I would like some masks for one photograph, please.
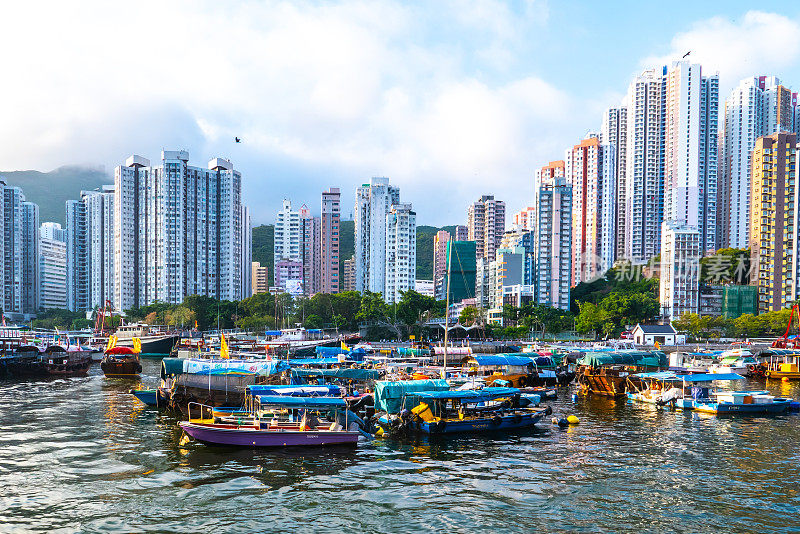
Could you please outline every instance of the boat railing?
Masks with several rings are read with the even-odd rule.
[[[189,422],[198,423],[209,423],[213,422],[213,406],[211,406],[196,402],[189,402],[187,409]],[[193,418],[192,416],[194,412],[200,417]],[[208,417],[204,417],[207,413]]]

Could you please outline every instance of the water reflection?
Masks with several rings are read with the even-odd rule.
[[[127,391],[156,385],[159,361],[143,360],[145,375],[139,380],[106,379],[95,366],[87,378],[0,383],[0,528],[41,530],[138,531],[218,530],[223,531],[296,530],[299,525],[376,532],[419,530],[524,531],[755,531],[788,532],[800,530],[796,515],[799,505],[800,454],[795,446],[800,436],[800,416],[720,418],[607,399],[579,397],[575,403],[565,391],[553,405],[555,414],[577,414],[581,423],[563,430],[544,421],[535,428],[499,434],[492,440],[474,436],[443,436],[382,439],[360,443],[358,448],[273,451],[208,447],[182,441],[175,418],[139,403]],[[768,382],[765,386],[780,396],[800,397],[799,383]],[[751,382],[742,387],[762,389],[765,383]]]

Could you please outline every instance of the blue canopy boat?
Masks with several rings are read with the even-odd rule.
[[[520,402],[520,389],[505,387],[488,387],[481,390],[431,391],[416,391],[409,394],[418,400],[418,404],[412,410],[402,410],[399,415],[382,415],[377,422],[386,430],[395,430],[405,429],[428,434],[440,434],[463,433],[492,430],[506,430],[533,426],[544,416],[553,412],[550,408],[541,408],[521,407]]]
[[[693,410],[704,413],[717,414],[760,414],[783,413],[790,407],[791,399],[776,397],[766,390],[746,391],[721,390],[713,386],[712,382],[722,382],[744,379],[741,375],[734,373],[710,373],[679,375],[672,372],[653,372],[630,375],[627,395],[630,400],[650,403],[662,406],[670,405],[683,410]]]

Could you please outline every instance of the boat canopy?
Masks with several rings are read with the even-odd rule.
[[[415,393],[422,401],[431,400],[457,400],[473,402],[481,402],[493,400],[499,398],[513,396],[519,394],[520,390],[516,388],[506,387],[487,387],[480,390],[428,391],[423,391]]]
[[[246,387],[250,395],[286,396],[341,396],[344,392],[340,386],[336,385],[251,385]]]
[[[383,371],[374,369],[360,369],[340,368],[338,369],[292,369],[291,372],[293,377],[315,377],[338,378],[363,381],[368,380],[379,380],[383,375]]]
[[[326,408],[343,408],[347,406],[346,400],[338,397],[295,397],[264,395],[259,395],[254,398],[262,405],[281,406],[296,408],[323,409]]]
[[[427,379],[425,380],[387,381],[379,381],[375,383],[374,404],[376,411],[384,411],[388,413],[397,413],[403,408],[412,408],[418,404],[414,396],[416,392],[425,391],[445,391],[449,390],[449,385],[445,379]]]
[[[597,367],[605,365],[632,365],[650,367],[666,367],[668,362],[666,354],[659,351],[616,351],[614,352],[593,352],[587,353],[577,361],[577,365],[583,365],[593,367]]]
[[[353,363],[353,360],[347,359],[340,360],[336,357],[324,357],[320,358],[306,358],[292,359],[288,360],[289,366],[296,367],[304,365],[330,365],[344,363]]]
[[[514,354],[496,354],[492,355],[486,354],[477,354],[463,358],[462,362],[466,364],[481,366],[526,366],[534,364],[533,358],[526,356],[521,356]]]
[[[645,372],[633,374],[630,376],[648,379],[665,380],[680,380],[676,373],[671,371],[658,371],[654,372]]]
[[[430,355],[430,350],[428,349],[413,348],[405,347],[399,347],[395,350],[399,355],[408,356],[425,356]]]
[[[704,374],[679,375],[678,378],[686,382],[693,382],[727,381],[743,379],[744,377],[735,373],[702,373]]]
[[[190,374],[203,375],[226,374],[240,374],[269,375],[279,373],[289,369],[288,363],[284,360],[249,359],[245,360],[227,359],[164,358],[162,362],[161,377],[164,378],[171,375]]]

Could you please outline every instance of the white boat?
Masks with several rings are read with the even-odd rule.
[[[720,362],[709,366],[708,371],[709,373],[718,374],[728,374],[732,373],[744,375],[750,373],[752,367],[759,364],[758,362],[748,351],[748,355],[739,355],[733,354],[722,358]]]

